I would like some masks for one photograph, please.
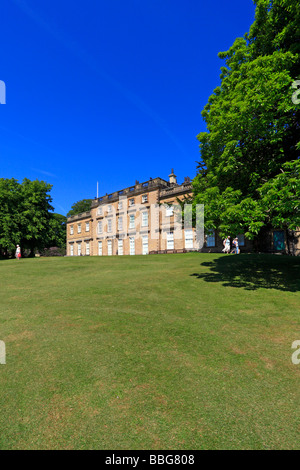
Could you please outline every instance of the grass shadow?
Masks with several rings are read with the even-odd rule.
[[[226,255],[216,258],[212,262],[203,262],[200,266],[209,268],[209,271],[200,272],[191,274],[191,275],[210,283],[215,283],[220,282],[224,286],[240,288],[247,290],[256,290],[260,288],[269,289],[276,289],[284,291],[296,292],[300,290],[300,258],[285,256],[258,254],[242,254],[240,255]]]

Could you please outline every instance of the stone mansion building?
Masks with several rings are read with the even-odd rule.
[[[143,183],[137,181],[135,185],[92,200],[91,210],[68,218],[67,223],[67,256],[90,255],[135,255],[170,252],[169,253],[197,250],[196,231],[192,228],[191,217],[189,223],[180,221],[181,207],[178,202],[183,200],[191,195],[193,189],[190,180],[187,176],[183,183],[179,185],[173,169],[167,181],[157,177]]]

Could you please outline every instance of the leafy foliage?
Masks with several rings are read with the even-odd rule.
[[[67,215],[67,217],[68,217],[82,213],[90,210],[91,209],[91,205],[92,199],[84,199],[77,202],[72,205],[70,210]]]
[[[244,38],[237,38],[229,51],[219,53],[219,57],[225,60],[225,66],[221,67],[221,85],[215,89],[202,113],[208,131],[198,135],[202,160],[199,164],[199,172],[193,182],[194,204],[205,203],[206,229],[219,228],[222,235],[245,232],[249,238],[254,238],[268,224],[293,230],[299,223],[299,187],[297,181],[299,170],[299,161],[300,109],[292,100],[292,84],[300,75],[299,52],[299,3],[295,0],[256,0],[256,20]]]
[[[45,182],[36,180],[32,181],[26,178],[20,183],[14,179],[6,179],[0,178],[0,251],[6,256],[13,252],[17,244],[20,244],[23,250],[29,250],[33,256],[35,249],[41,249],[55,245],[61,248],[65,248],[65,233],[66,217],[59,214],[52,213],[53,209],[51,204],[52,199],[49,193],[53,186]]]

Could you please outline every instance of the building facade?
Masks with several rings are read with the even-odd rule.
[[[178,201],[182,201],[190,196],[192,192],[192,187],[189,177],[179,186],[173,169],[167,181],[160,178],[151,179],[143,183],[136,182],[134,186],[94,199],[90,211],[69,217],[67,221],[67,256],[91,255],[95,256],[124,255],[136,255],[193,251],[198,249],[196,241],[196,231],[192,227],[191,220],[183,222],[181,214],[181,207]]]
[[[143,183],[136,181],[135,185],[98,198],[93,199],[90,211],[69,217],[67,221],[67,256],[82,256],[139,255],[162,253],[179,253],[192,251],[213,252],[222,252],[223,242],[217,232],[212,230],[204,235],[204,213],[197,230],[192,227],[191,212],[191,205],[187,204],[182,219],[182,208],[179,203],[189,199],[192,194],[192,185],[189,178],[185,178],[183,184],[178,184],[173,169],[167,181],[161,178],[151,179]],[[291,252],[285,231],[270,229],[255,243],[245,238],[244,234],[237,234],[241,252],[257,251],[278,253]],[[300,232],[294,233],[293,254],[300,254]]]

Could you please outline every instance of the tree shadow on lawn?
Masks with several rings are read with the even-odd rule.
[[[239,255],[225,255],[217,258],[210,262],[203,262],[201,266],[210,268],[208,272],[190,274],[209,283],[221,282],[225,286],[243,288],[246,290],[255,290],[261,288],[295,292],[300,291],[300,258],[276,255],[252,254],[243,254]]]

